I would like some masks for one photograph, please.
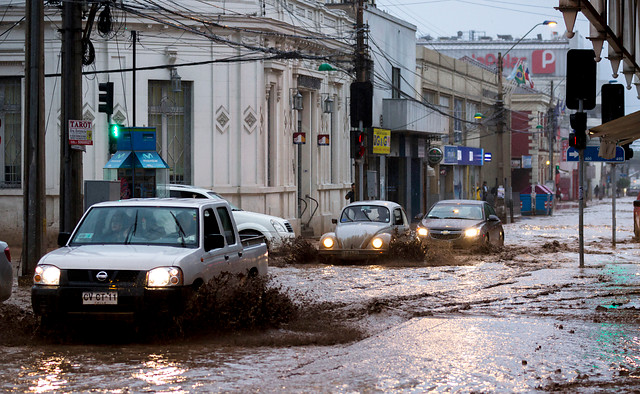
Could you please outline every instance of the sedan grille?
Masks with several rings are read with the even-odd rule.
[[[450,241],[456,240],[460,238],[461,238],[462,233],[461,231],[439,230],[431,230],[430,234],[431,238],[439,240]]]

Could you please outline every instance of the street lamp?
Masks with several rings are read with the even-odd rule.
[[[504,108],[504,98],[502,78],[503,76],[503,56],[499,51],[498,56],[498,74],[497,78],[498,98],[496,104],[497,130],[497,145],[499,152],[501,152],[498,164],[498,168],[500,173],[500,182],[504,181],[504,185],[506,193],[505,200],[505,216],[507,216],[506,208],[510,208],[511,216],[513,215],[512,209],[511,190],[511,186],[507,179],[507,168],[510,168],[510,161],[511,157],[510,148],[510,139],[507,149],[504,148],[503,138],[505,121]],[[505,52],[505,56],[529,34],[538,26],[542,25],[553,26],[558,23],[550,20],[546,20],[536,24],[517,41]]]

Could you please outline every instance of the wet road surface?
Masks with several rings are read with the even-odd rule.
[[[286,287],[297,298],[326,309],[365,332],[364,338],[336,345],[320,346],[311,343],[300,346],[272,339],[289,335],[287,326],[269,333],[247,332],[237,335],[257,338],[249,344],[240,340],[210,336],[141,344],[36,343],[0,347],[0,391],[39,392],[68,391],[127,392],[155,391],[174,392],[214,391],[319,392],[388,391],[411,392],[519,392],[552,391],[579,392],[640,391],[640,277],[638,244],[633,242],[632,199],[618,199],[616,247],[611,247],[611,201],[604,200],[585,209],[585,268],[579,268],[577,208],[558,210],[550,217],[527,217],[505,226],[506,247],[487,256],[461,255],[451,265],[432,267],[328,266],[316,264],[270,268],[273,283]],[[330,335],[340,336],[343,325],[321,327]],[[24,293],[11,300],[16,304],[24,303]]]

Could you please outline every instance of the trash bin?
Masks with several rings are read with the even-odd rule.
[[[521,204],[521,215],[551,215],[553,210],[553,200],[554,196],[552,191],[547,187],[543,185],[535,185],[535,201],[533,201],[532,192],[532,187],[528,186],[520,192]]]
[[[526,215],[524,216],[532,215],[532,197],[530,193],[521,193],[520,196],[520,205],[521,215]]]
[[[633,208],[634,206],[633,212],[634,230],[634,234],[636,239],[640,239],[640,194],[639,194],[637,199],[633,201]]]

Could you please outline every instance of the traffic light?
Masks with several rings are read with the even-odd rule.
[[[566,106],[571,109],[579,110],[579,102],[581,99],[583,103],[582,110],[591,109],[595,108],[596,89],[596,71],[595,52],[592,50],[578,49],[570,49],[567,53],[566,82]]]
[[[360,132],[358,133],[357,142],[357,151],[355,157],[358,159],[362,158],[365,155],[366,151],[366,136],[365,132]]]
[[[104,83],[99,83],[99,100],[98,111],[111,115],[113,112],[113,82],[106,82]]]
[[[581,150],[585,149],[587,145],[586,126],[587,121],[587,117],[585,112],[578,112],[570,115],[570,123],[571,127],[574,131],[570,133],[569,138],[569,145],[577,150]]]
[[[633,158],[634,152],[629,143],[621,146],[624,150],[625,156],[625,160],[629,160],[629,159]]]
[[[121,125],[115,124],[111,124],[109,125],[108,136],[108,142],[109,154],[114,154],[117,150],[117,142],[120,135],[120,131]]]
[[[603,84],[601,91],[601,113],[602,123],[606,123],[610,121],[624,116],[625,109],[624,92],[624,88],[622,84]]]
[[[351,127],[360,127],[359,122],[362,121],[362,127],[372,127],[372,110],[373,88],[373,84],[369,81],[364,82],[352,82],[350,86],[350,115]]]

